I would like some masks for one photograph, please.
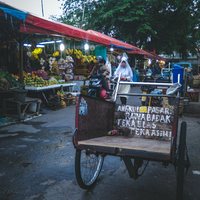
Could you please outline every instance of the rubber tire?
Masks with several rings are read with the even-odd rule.
[[[81,173],[81,162],[80,164],[81,158],[81,151],[83,150],[76,150],[75,161],[75,173],[77,182],[79,186],[83,189],[88,189],[92,188],[95,184],[99,176],[103,165],[104,159],[104,157],[102,157],[103,160],[100,167],[99,172],[98,170],[95,180],[91,183],[93,184],[87,185],[85,184],[82,178]],[[101,156],[100,153],[99,156]]]
[[[187,125],[185,121],[181,123],[180,137],[179,148],[178,152],[179,152],[178,158],[178,162],[177,177],[177,198],[175,199],[179,200],[182,200],[183,198],[183,193],[184,177],[184,167],[185,161],[184,159],[186,147],[186,131]]]

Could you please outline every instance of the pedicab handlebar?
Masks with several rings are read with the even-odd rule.
[[[176,97],[175,93],[179,91],[182,85],[179,83],[161,83],[145,82],[137,82],[121,81],[121,73],[120,73],[118,78],[114,95],[113,100],[113,102],[116,102],[117,96],[118,95],[136,96],[153,96],[172,97]],[[166,95],[162,94],[163,95],[154,94],[150,94],[134,93],[118,93],[119,88],[119,84],[128,85],[144,85],[159,86],[168,87]],[[179,92],[178,95],[176,96],[179,96]]]

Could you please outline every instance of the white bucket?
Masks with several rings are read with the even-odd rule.
[[[37,103],[31,103],[29,106],[29,111],[34,112],[36,112],[37,108]]]

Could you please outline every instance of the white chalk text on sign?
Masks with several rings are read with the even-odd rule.
[[[120,135],[122,135],[132,137],[139,137],[157,139],[171,140],[172,132],[172,125],[174,118],[174,109],[172,108],[158,107],[148,107],[138,106],[120,105],[116,105],[114,121],[114,127],[119,130],[118,131]]]

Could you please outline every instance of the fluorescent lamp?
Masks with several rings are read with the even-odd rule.
[[[44,48],[46,46],[39,44],[37,44],[36,47],[39,48]]]
[[[52,44],[56,42],[54,41],[45,41],[43,42],[38,43],[40,44]]]
[[[87,43],[84,45],[84,49],[87,50],[89,49],[89,45]]]
[[[112,47],[111,46],[110,51],[114,51],[114,48]]]
[[[31,47],[33,45],[26,43],[24,43],[23,46],[26,47]]]
[[[64,44],[62,42],[60,45],[60,51],[63,51],[65,48]]]
[[[57,40],[56,43],[61,43],[63,41],[61,40]]]

